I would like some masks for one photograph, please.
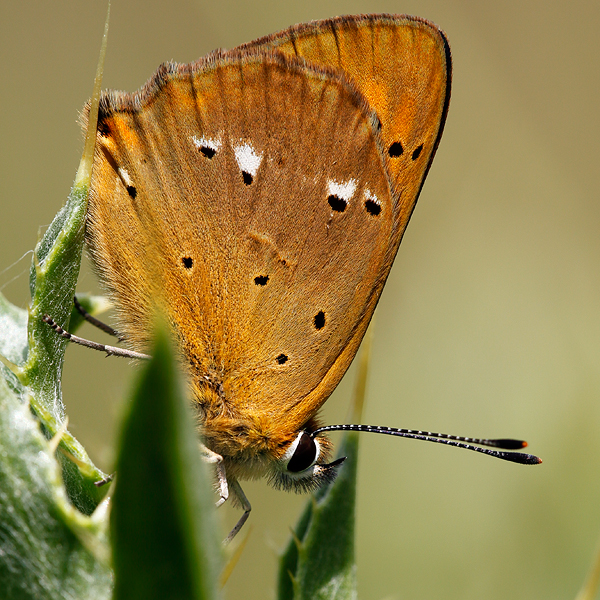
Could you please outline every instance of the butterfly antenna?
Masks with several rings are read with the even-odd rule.
[[[534,455],[513,451],[527,447],[527,442],[508,438],[494,439],[488,439],[472,438],[424,431],[376,426],[344,424],[346,425],[332,425],[320,427],[310,434],[313,438],[321,432],[342,431],[351,431],[375,433],[415,439],[444,444],[478,452],[504,460],[521,464],[539,464],[543,461]],[[499,448],[503,450],[496,450],[491,448]]]

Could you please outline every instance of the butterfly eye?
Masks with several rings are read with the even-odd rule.
[[[307,469],[316,461],[318,449],[317,445],[313,438],[305,432],[302,432],[296,440],[295,444],[295,448],[292,455],[287,464],[287,471],[294,473],[298,473]]]

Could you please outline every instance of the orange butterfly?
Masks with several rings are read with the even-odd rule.
[[[238,480],[265,476],[277,487],[307,491],[333,479],[342,459],[329,463],[330,444],[325,431],[350,428],[467,446],[464,441],[513,449],[525,443],[511,440],[473,440],[407,430],[347,425],[319,427],[315,415],[347,371],[368,326],[441,137],[450,97],[451,57],[446,37],[436,26],[419,18],[385,15],[343,17],[296,26],[229,51],[217,51],[189,65],[165,63],[141,91],[133,94],[106,91],[101,100],[86,235],[92,259],[118,310],[119,330],[132,350],[143,353],[150,348],[153,316],[158,310],[167,316],[180,350],[182,364],[189,377],[206,459],[217,464],[222,503],[232,490],[246,510],[228,539],[236,535],[251,509]],[[472,448],[519,462],[539,462],[529,455]]]

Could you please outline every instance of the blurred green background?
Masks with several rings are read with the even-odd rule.
[[[163,60],[190,61],[219,46],[227,48],[302,21],[358,12],[410,13],[433,20],[448,33],[454,60],[454,80],[447,129],[378,308],[365,422],[477,436],[526,438],[545,464],[526,468],[446,447],[364,434],[359,467],[357,553],[360,597],[378,599],[572,599],[585,577],[600,535],[600,183],[598,175],[600,152],[600,4],[586,0],[481,2],[477,0],[336,1],[326,0],[232,2],[113,0],[104,86],[131,91],[141,86]],[[47,225],[67,196],[83,146],[76,115],[91,92],[105,14],[104,1],[4,2],[0,8],[1,255],[0,289],[14,303],[27,306],[27,272],[39,227]],[[109,470],[120,402],[134,367],[75,346],[67,351],[64,388],[71,429],[101,466]],[[283,546],[306,498],[269,490],[263,481],[244,485],[253,508],[250,541],[225,590],[228,598],[272,599],[277,549]],[[345,421],[352,384],[352,369],[325,408],[325,422]],[[80,291],[98,290],[94,275],[86,265],[80,278]],[[222,508],[223,531],[237,519],[238,509]],[[103,341],[104,335],[85,327],[82,334]]]

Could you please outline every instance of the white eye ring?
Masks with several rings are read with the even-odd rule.
[[[310,435],[305,431],[300,431],[293,443],[292,442],[283,456],[280,462],[283,471],[284,471],[289,475],[293,477],[303,477],[309,474],[308,472],[313,470],[321,454],[321,448],[317,438],[311,438],[316,450],[314,459],[306,468],[301,471],[293,472],[295,471],[288,471],[288,465],[294,456],[299,445],[304,435]]]

